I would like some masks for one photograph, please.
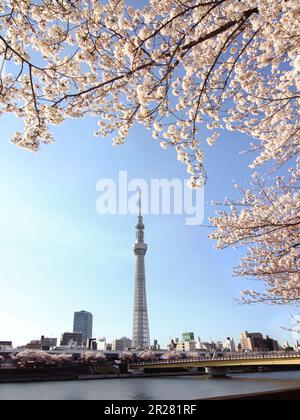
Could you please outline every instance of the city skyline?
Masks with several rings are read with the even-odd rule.
[[[240,332],[239,336],[235,337],[231,336],[215,337],[210,337],[210,339],[203,339],[196,333],[192,332],[187,334],[192,334],[194,338],[184,338],[185,333],[179,333],[175,336],[170,338],[166,346],[162,346],[158,340],[154,338],[150,343],[149,348],[150,350],[159,344],[158,352],[160,350],[166,351],[172,343],[189,343],[189,342],[205,344],[213,344],[218,346],[222,344],[224,350],[229,351],[229,346],[232,344],[235,348],[232,352],[238,352],[238,346],[240,346],[240,351],[244,352],[247,348],[251,351],[262,351],[260,350],[251,349],[250,338],[262,340],[270,340],[278,344],[280,347],[285,348],[285,346],[295,346],[299,348],[299,338],[295,337],[291,340],[279,341],[276,337],[272,337],[266,332],[257,331],[251,332],[245,330]],[[53,336],[41,335],[41,340],[48,342],[56,340],[57,344],[53,346],[58,345],[68,347],[66,336],[72,336],[79,333],[81,336],[80,342],[77,342],[73,337],[70,341],[75,341],[70,347],[70,351],[73,344],[77,344],[79,348],[88,348],[88,342],[86,346],[81,341],[83,333],[62,332],[59,336],[55,337]],[[121,341],[132,342],[131,338],[126,336],[119,337],[115,337],[111,340],[107,340],[106,337],[101,336],[93,337],[98,341],[103,341],[110,347],[114,347],[114,343]],[[28,348],[32,349],[31,345],[40,341],[37,337],[28,337],[28,340],[21,345],[15,345],[12,340],[0,340],[0,342],[12,343],[12,348]],[[180,347],[178,351],[193,351],[193,349],[185,349]],[[132,350],[138,351],[139,349],[132,346]],[[201,349],[196,347],[194,351],[201,351]],[[249,341],[245,345],[246,340],[246,338]],[[104,351],[98,348],[97,351]],[[112,348],[112,350],[121,350]],[[104,350],[105,351],[112,351],[110,350]],[[66,341],[63,344],[62,341]]]
[[[173,336],[169,336],[169,341],[166,341],[167,345],[161,345],[159,340],[156,337],[149,341],[149,348],[156,344],[160,344],[160,349],[166,350],[170,344],[175,340],[181,342],[189,342],[191,341],[205,344],[206,343],[216,343],[214,344],[224,343],[229,340],[234,342],[237,349],[238,343],[244,351],[243,343],[244,337],[259,336],[269,339],[270,335],[269,332],[257,330],[254,332],[248,333],[247,329],[243,329],[237,337],[231,336],[215,337],[210,336],[209,340],[207,337],[203,339],[197,332],[181,332]],[[45,334],[40,334],[41,339],[52,340],[56,339],[58,343],[63,339],[65,335],[80,334],[83,342],[77,343],[79,346],[83,345],[87,347],[89,343],[84,340],[85,332],[77,331],[75,333],[75,322],[76,314],[88,314],[93,324],[93,314],[85,310],[81,309],[73,313],[73,333],[63,331],[58,335],[56,336],[52,334],[49,335]],[[94,339],[102,341],[111,346],[115,341],[126,339],[132,343],[132,337],[128,337],[125,335],[108,339],[104,336],[93,334]],[[289,340],[287,339],[282,341],[278,340],[279,345],[285,346],[287,342],[291,346],[295,345],[299,346],[299,336],[296,335]],[[37,341],[37,337],[28,337],[24,343],[16,345],[12,340],[8,339],[7,342],[12,342],[14,348],[20,348]],[[88,323],[88,319],[84,319],[84,324]],[[139,347],[132,346],[136,351]],[[3,341],[3,337],[0,337],[0,341]],[[67,343],[63,344],[67,346]]]

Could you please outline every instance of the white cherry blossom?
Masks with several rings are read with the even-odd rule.
[[[235,247],[240,246],[247,247],[247,251],[240,264],[235,270],[235,274],[264,282],[263,289],[247,290],[242,293],[242,298],[245,303],[262,302],[280,304],[299,303],[300,299],[300,157],[288,179],[278,176],[271,180],[263,180],[258,174],[254,172],[252,187],[246,190],[238,187],[243,197],[239,201],[227,200],[221,204],[225,209],[220,210],[215,217],[211,217],[211,222],[217,229],[209,236],[216,241],[218,248]]]
[[[206,138],[205,125],[213,132],[206,140],[212,146],[222,129],[233,130],[248,134],[255,139],[251,148],[259,151],[252,165],[259,166],[268,160],[282,164],[299,153],[299,2],[282,0],[150,0],[149,4],[139,9],[127,6],[125,0],[109,0],[103,3],[98,0],[53,1],[8,0],[2,3],[0,14],[0,114],[12,113],[24,119],[24,131],[15,135],[11,141],[17,145],[36,152],[42,143],[51,143],[55,140],[49,132],[49,126],[62,124],[68,118],[78,118],[90,115],[98,117],[99,127],[95,133],[104,137],[116,132],[112,141],[114,145],[123,145],[134,123],[144,124],[148,128],[153,128],[153,138],[160,138],[162,147],[178,147],[190,156],[183,160],[192,175],[191,186],[201,186],[206,179],[203,160],[197,152],[204,148]]]

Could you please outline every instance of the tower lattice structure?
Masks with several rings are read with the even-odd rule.
[[[136,257],[135,275],[134,296],[133,328],[132,343],[132,347],[139,349],[145,349],[150,347],[150,342],[148,316],[146,290],[145,267],[144,257],[147,251],[147,245],[144,241],[144,228],[141,203],[141,190],[139,190],[139,209],[138,220],[136,226],[136,240],[133,246],[134,253]]]

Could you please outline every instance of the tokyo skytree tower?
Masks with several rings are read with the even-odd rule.
[[[138,221],[136,225],[136,240],[133,246],[134,253],[136,257],[135,278],[134,293],[133,329],[132,342],[132,348],[141,349],[149,348],[150,344],[149,330],[147,306],[146,292],[145,271],[144,259],[147,249],[147,245],[144,241],[144,227],[141,206],[141,191],[139,188],[139,208]]]

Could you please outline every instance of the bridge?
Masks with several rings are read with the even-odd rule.
[[[231,368],[244,367],[257,367],[272,366],[276,367],[285,366],[300,366],[300,352],[288,352],[284,353],[268,353],[236,354],[228,356],[218,357],[208,357],[191,358],[172,360],[159,360],[130,363],[128,367],[134,374],[141,373],[146,369],[156,370],[161,369],[168,369],[181,368],[190,369],[205,368],[207,373],[212,376],[222,376],[226,375],[226,371]]]

